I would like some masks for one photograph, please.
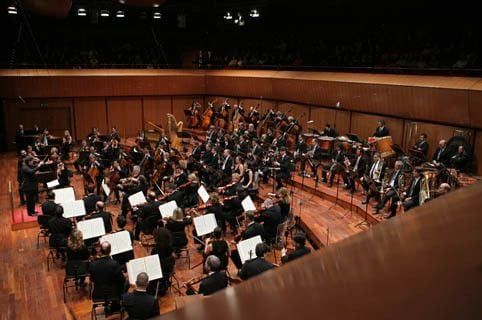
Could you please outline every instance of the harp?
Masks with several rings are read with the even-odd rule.
[[[178,133],[181,133],[183,128],[183,122],[181,121],[177,122],[175,116],[169,113],[167,115],[168,120],[167,127],[166,135],[169,139],[173,148],[177,149],[181,146],[181,142],[178,136]]]

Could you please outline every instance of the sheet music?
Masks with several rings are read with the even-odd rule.
[[[99,237],[105,235],[105,233],[104,222],[102,218],[96,218],[94,219],[90,219],[78,222],[77,225],[77,229],[78,229],[82,232],[84,240]]]
[[[198,188],[197,192],[203,202],[206,203],[208,202],[210,196],[209,195],[207,191],[203,185],[202,185]]]
[[[262,239],[259,235],[254,237],[241,241],[237,244],[237,247],[241,261],[243,264],[247,261],[256,258],[255,249],[255,248],[258,243],[262,243]]]
[[[138,274],[142,272],[146,272],[148,276],[150,281],[162,278],[163,276],[159,258],[158,254],[141,258],[130,260],[127,264],[127,269],[129,281],[131,284],[135,284],[136,279]]]
[[[101,185],[104,192],[106,196],[109,196],[111,191],[107,184],[105,182],[105,178],[104,180],[103,178],[102,183]]]
[[[68,218],[70,218],[87,215],[86,214],[85,204],[83,200],[75,200],[77,201],[62,203],[61,206],[62,206],[64,211],[63,213],[63,217]]]
[[[147,201],[142,191],[139,191],[139,192],[128,197],[128,200],[131,206],[132,207],[140,205],[146,203]]]
[[[250,196],[249,195],[241,202],[244,211],[256,211],[256,208]]]
[[[59,185],[60,184],[58,180],[59,179],[55,179],[55,180],[50,181],[45,184],[47,184],[47,188],[49,188],[50,189],[55,187]]]
[[[161,205],[159,206],[159,210],[163,219],[164,218],[172,217],[175,209],[178,208],[177,202],[174,200],[173,200],[169,202]]]
[[[198,236],[202,236],[211,233],[217,226],[217,224],[214,213],[210,213],[208,214],[193,218],[193,222]]]
[[[119,231],[121,232],[112,233],[104,236],[100,239],[100,243],[104,242],[105,241],[109,242],[111,245],[111,255],[115,255],[124,252],[128,251],[133,250],[130,235],[128,231]]]
[[[75,201],[75,195],[73,187],[69,187],[67,188],[57,189],[53,191],[55,195],[55,203],[60,204],[66,203],[67,202],[71,202]]]

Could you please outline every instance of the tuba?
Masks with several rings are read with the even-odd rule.
[[[421,180],[420,185],[419,204],[421,205],[431,198],[430,188],[429,179],[425,176],[426,177],[422,177],[422,182]]]
[[[178,132],[182,132],[183,125],[182,121],[177,122],[175,116],[169,113],[167,114],[168,120],[167,128],[168,128],[166,135],[170,141],[173,148],[177,149],[181,146],[181,142],[177,134]]]

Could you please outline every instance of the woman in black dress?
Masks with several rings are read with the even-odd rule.
[[[224,239],[222,230],[220,227],[216,227],[213,232],[213,236],[206,241],[206,248],[205,246],[204,256],[207,257],[211,255],[214,255],[220,259],[221,263],[220,270],[227,270],[228,263],[230,254],[230,250],[228,242]]]
[[[88,269],[88,265],[83,263],[90,258],[90,254],[88,249],[84,242],[82,233],[79,229],[74,229],[69,236],[67,243],[67,249],[66,253],[67,257],[67,264],[72,266],[76,268],[78,273],[86,273]],[[77,277],[76,280],[76,285],[85,286],[85,277]],[[84,267],[85,270],[78,269]]]

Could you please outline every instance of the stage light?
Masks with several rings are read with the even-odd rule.
[[[252,9],[250,13],[250,17],[254,18],[258,18],[260,15],[257,9]]]
[[[119,10],[118,12],[117,10],[116,16],[117,18],[121,18],[125,17],[124,11]]]
[[[126,0],[119,0],[119,3],[124,4],[126,3]]]
[[[8,14],[16,15],[18,12],[17,13],[17,8],[14,6],[9,6],[7,9]]]
[[[87,14],[86,9],[82,8],[79,8],[77,11],[77,16],[86,16]]]
[[[153,14],[153,18],[156,19],[161,19],[161,13],[159,12],[154,12]]]
[[[103,17],[109,17],[109,11],[107,10],[101,10],[100,12],[100,16]]]
[[[158,8],[160,6],[159,3],[153,3],[153,7],[156,8]]]
[[[240,26],[244,26],[245,24],[244,18],[243,17],[241,13],[239,11],[237,14],[237,17],[234,21],[234,23]]]
[[[224,19],[227,20],[232,20],[233,18],[233,17],[230,12],[226,12],[225,16],[224,14]]]

